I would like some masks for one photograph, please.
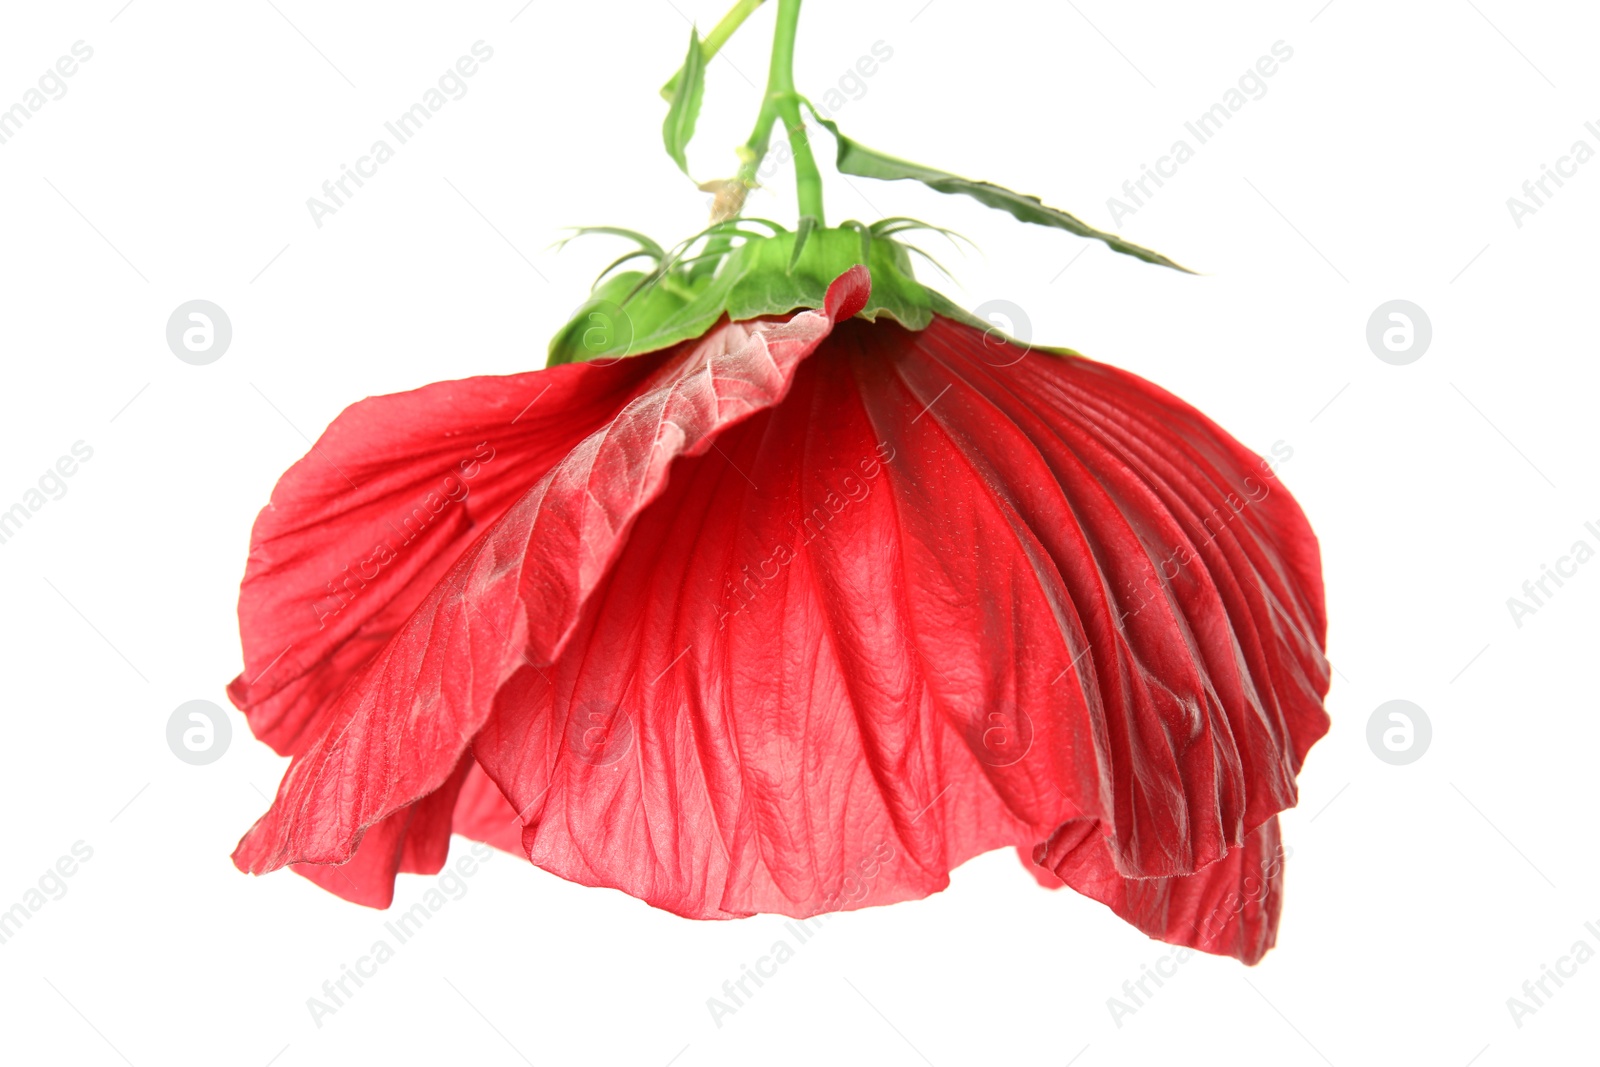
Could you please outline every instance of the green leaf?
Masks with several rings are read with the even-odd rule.
[[[708,63],[744,22],[766,0],[738,0],[734,5],[713,28],[702,44],[703,60]],[[676,73],[660,90],[660,95],[668,101],[672,99],[681,78],[681,71]]]
[[[689,173],[686,158],[686,149],[693,136],[704,90],[704,52],[697,32],[692,26],[687,57],[675,80],[669,110],[663,125],[663,138],[666,150],[685,174]]]
[[[941,193],[967,195],[989,207],[1005,211],[1021,221],[1065,230],[1079,236],[1101,240],[1114,250],[1148,262],[1188,273],[1192,272],[1160,254],[1127,241],[1117,235],[1096,229],[1070,214],[1043,204],[1038,198],[1016,192],[988,182],[976,181],[876,152],[844,136],[834,122],[822,117],[807,101],[807,106],[821,125],[828,129],[837,141],[836,167],[841,173],[883,180],[914,179]]]
[[[802,215],[799,220],[787,269],[791,274],[800,258],[809,237],[817,226],[817,219],[811,215]]]

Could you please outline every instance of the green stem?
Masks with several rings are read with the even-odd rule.
[[[781,118],[788,133],[795,167],[800,216],[812,215],[820,228],[824,224],[821,180],[799,112],[800,98],[793,83],[793,55],[801,0],[780,0],[768,83],[755,126],[748,140],[737,152],[742,163],[734,179],[748,189],[756,188],[759,167],[767,154],[773,125]],[[717,234],[708,238],[702,252],[704,259],[691,270],[691,275],[716,270],[717,256],[733,247],[733,238],[727,234]],[[741,21],[748,11],[740,12],[747,4],[739,4],[718,26],[718,30],[737,15]]]
[[[779,0],[779,6],[768,83],[754,131],[740,153],[742,162],[737,178],[753,188],[758,168],[769,147],[772,125],[780,120],[785,124],[794,163],[799,214],[813,216],[820,227],[823,223],[823,206],[821,178],[800,113],[800,98],[794,86],[793,59],[801,0]]]
[[[727,41],[753,12],[763,4],[766,0],[739,0],[714,27],[701,43],[704,60],[708,63]],[[675,94],[678,76],[676,72],[660,91],[661,96],[670,101]]]
[[[764,0],[739,0],[715,26],[702,43],[705,58],[708,62],[742,24],[750,14],[760,7]]]

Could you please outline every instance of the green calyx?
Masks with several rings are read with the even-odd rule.
[[[909,256],[914,249],[893,236],[915,226],[910,220],[886,220],[872,227],[852,222],[833,229],[807,225],[808,215],[794,232],[765,222],[771,233],[753,233],[748,220],[715,226],[670,254],[642,236],[629,234],[641,247],[612,266],[637,258],[655,260],[655,269],[618,271],[602,278],[588,300],[550,342],[548,365],[619,358],[658,350],[704,334],[724,316],[736,322],[823,306],[828,284],[855,264],[866,265],[872,276],[871,296],[859,316],[874,321],[884,315],[911,330],[925,329],[935,312],[946,313],[950,303],[915,280]],[[627,231],[603,230],[620,236]]]

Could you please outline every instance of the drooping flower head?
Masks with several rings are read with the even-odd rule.
[[[1255,962],[1274,941],[1283,878],[1277,814],[1296,802],[1296,773],[1325,728],[1324,609],[1316,538],[1271,468],[1191,407],[1137,377],[1068,352],[1017,345],[915,281],[899,220],[824,228],[806,139],[795,134],[803,219],[794,230],[732,218],[670,252],[640,237],[651,270],[612,272],[552,346],[547,370],[442,383],[352,405],[281,480],[256,524],[240,605],[246,668],[229,690],[258,736],[294,759],[270,810],[241,841],[234,860],[254,874],[289,866],[349,900],[387,907],[397,873],[438,870],[453,832],[490,842],[574,882],[613,887],[690,918],[729,918],[767,911],[797,916],[916,898],[943,889],[954,866],[991,849],[1013,846],[1041,883],[1073,886],[1157,938]],[[841,170],[878,178],[909,177],[1164,262],[1030,198],[870,152],[835,131]],[[752,176],[775,120],[799,131],[799,98],[785,82],[798,3],[781,2],[769,103],[743,158]],[[680,161],[718,30],[691,50],[670,88],[667,144]]]

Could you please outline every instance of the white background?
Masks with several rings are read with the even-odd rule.
[[[974,860],[934,899],[838,916],[720,1029],[705,1002],[782,934],[779,918],[691,923],[614,892],[572,886],[502,853],[339,1011],[315,1026],[305,1002],[381,936],[385,916],[341,901],[288,873],[252,880],[227,859],[284,770],[235,713],[232,746],[214,765],[186,766],[165,745],[167,716],[187,699],[217,701],[240,665],[234,606],[252,519],[278,477],[348,402],[445,378],[537,368],[547,340],[618,247],[603,239],[550,250],[569,224],[626,224],[672,242],[702,225],[706,203],[660,150],[658,88],[680,61],[690,18],[710,27],[722,2],[316,4],[299,0],[6,4],[0,34],[0,108],[13,104],[79,39],[95,54],[0,151],[1,510],[81,439],[94,455],[0,552],[5,721],[0,909],[17,902],[79,840],[94,854],[0,951],[0,1057],[13,1063],[294,1065],[347,1063],[606,1064],[996,1063],[1503,1064],[1592,1061],[1600,960],[1584,966],[1518,1028],[1505,1002],[1600,923],[1594,665],[1600,561],[1588,564],[1518,628],[1505,603],[1600,521],[1595,465],[1597,160],[1517,227],[1505,202],[1600,120],[1593,6],[1456,0],[1145,4],[812,0],[802,21],[798,81],[817,98],[880,39],[894,54],[835,117],[864,144],[1030,192],[1109,227],[1108,201],[1281,39],[1294,57],[1123,229],[1203,273],[1184,277],[914,186],[828,179],[831,219],[910,213],[960,229],[983,253],[932,250],[961,279],[942,288],[969,306],[1000,298],[1026,309],[1034,336],[1134,370],[1188,398],[1257,451],[1293,447],[1281,473],[1321,535],[1328,591],[1333,728],[1306,763],[1301,807],[1283,818],[1291,857],[1279,945],[1258,968],[1197,956],[1119,1027],[1106,1001],[1168,952],[1084,897],[1039,889],[1008,852]],[[760,11],[713,64],[692,168],[701,179],[731,174],[763,81],[773,11]],[[304,205],[481,38],[495,55],[422,132],[319,229]],[[220,303],[233,322],[233,346],[209,367],[180,363],[163,338],[171,310],[195,297]],[[1433,321],[1432,348],[1408,367],[1380,363],[1364,341],[1368,315],[1395,297],[1417,302]],[[1368,716],[1394,697],[1416,701],[1434,724],[1431,749],[1408,767],[1381,763],[1365,742]],[[792,222],[791,179],[778,175],[749,210]],[[435,880],[405,876],[396,901],[409,907]]]

